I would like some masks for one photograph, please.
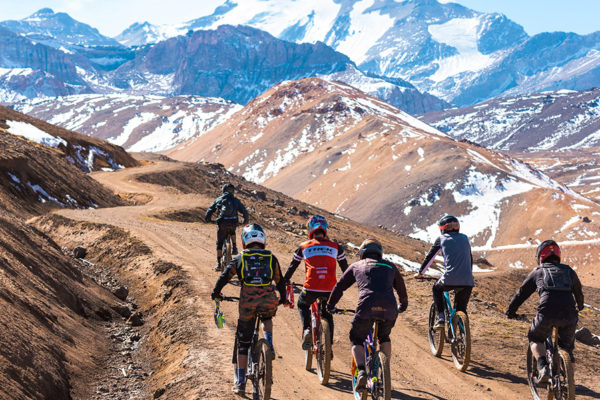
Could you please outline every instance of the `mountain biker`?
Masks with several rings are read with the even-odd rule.
[[[234,257],[219,277],[211,294],[211,299],[216,300],[221,298],[221,290],[235,274],[241,283],[239,306],[239,316],[236,335],[238,342],[236,380],[232,389],[234,393],[244,395],[245,391],[248,352],[252,339],[256,317],[258,313],[262,314],[262,325],[265,338],[268,342],[274,358],[272,317],[276,315],[278,300],[272,284],[273,280],[279,293],[279,304],[286,304],[286,288],[284,282],[281,278],[281,272],[278,260],[269,250],[265,250],[266,239],[265,232],[259,224],[249,224],[242,229],[241,237],[244,250]]]
[[[232,254],[237,254],[237,248],[236,244],[235,233],[238,222],[238,212],[243,214],[243,225],[248,224],[248,212],[240,200],[234,196],[235,187],[230,183],[225,183],[222,188],[222,195],[218,197],[206,211],[205,220],[207,223],[211,223],[211,216],[218,209],[219,213],[216,221],[218,225],[216,248],[217,248],[217,264],[214,271],[222,271],[224,266],[221,263],[223,245],[227,237],[231,234],[232,246]]]
[[[320,298],[328,299],[331,291],[337,282],[336,271],[336,260],[343,272],[348,266],[344,250],[339,244],[329,239],[327,235],[328,226],[325,217],[318,215],[312,215],[307,222],[307,231],[309,240],[301,243],[294,253],[293,258],[284,276],[284,282],[289,282],[301,261],[304,259],[306,276],[302,291],[298,299],[297,305],[302,324],[303,333],[302,348],[307,351],[312,347],[311,316],[310,305]],[[323,309],[322,317],[329,322],[331,337],[333,341],[334,326],[332,315]]]
[[[574,358],[572,352],[574,348],[576,326],[578,321],[578,312],[584,308],[584,299],[581,283],[576,273],[570,266],[560,263],[561,253],[560,248],[554,240],[546,240],[539,245],[536,252],[536,260],[538,265],[526,278],[512,299],[506,313],[509,318],[517,318],[516,312],[522,303],[536,290],[541,298],[536,314],[527,336],[531,345],[531,350],[538,363],[538,375],[535,379],[540,383],[547,382],[551,374],[546,354],[545,340],[551,334],[553,326],[558,328],[558,346],[568,352],[574,363]]]
[[[375,239],[365,239],[359,249],[360,261],[353,263],[343,274],[333,289],[325,309],[331,312],[342,296],[343,292],[356,282],[359,290],[359,298],[349,335],[352,343],[352,353],[357,365],[358,373],[355,391],[363,391],[366,387],[366,380],[364,342],[375,320],[382,320],[379,325],[378,338],[382,351],[387,357],[391,357],[391,342],[389,336],[394,325],[398,314],[406,310],[408,303],[408,299],[404,281],[397,268],[393,263],[382,259],[383,253],[381,243]],[[400,304],[397,306],[393,291],[397,293]]]
[[[467,236],[459,232],[460,226],[458,219],[451,215],[446,215],[440,219],[438,224],[441,234],[435,241],[428,252],[415,278],[419,279],[423,278],[424,274],[434,261],[437,254],[441,252],[444,260],[445,271],[434,285],[432,289],[434,302],[438,317],[433,329],[439,330],[443,329],[445,322],[443,293],[454,289],[454,308],[458,311],[466,312],[467,307],[474,284],[472,269],[472,257],[470,244]]]

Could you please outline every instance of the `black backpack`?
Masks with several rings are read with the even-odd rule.
[[[233,195],[224,195],[220,204],[220,218],[230,218],[237,217],[237,208],[235,203],[235,199]]]
[[[571,292],[573,287],[573,282],[570,267],[560,264],[542,264],[543,278],[543,285],[542,289],[546,291],[552,291]]]

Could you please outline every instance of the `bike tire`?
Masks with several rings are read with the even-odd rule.
[[[222,263],[224,269],[227,265],[228,265],[232,258],[232,247],[230,239],[230,237],[227,237],[224,243],[224,246],[222,258]]]
[[[468,367],[470,361],[471,345],[471,340],[469,322],[467,314],[461,311],[457,311],[452,321],[455,334],[451,347],[452,349],[452,355],[455,366],[459,371],[464,372]]]
[[[435,304],[432,303],[430,309],[428,325],[428,337],[431,351],[434,356],[440,357],[442,353],[444,345],[445,335],[444,329],[437,331],[433,329],[433,327],[437,320],[437,315],[435,307]]]
[[[561,397],[557,400],[575,400],[575,387],[573,366],[572,365],[570,356],[567,351],[559,350],[557,360],[559,365],[559,369],[558,373],[560,377],[559,383],[560,387],[560,393]]]
[[[254,371],[255,377],[255,383],[254,381],[255,391],[259,400],[266,400],[270,399],[272,383],[272,355],[270,347],[268,343],[265,339],[260,339],[257,344],[256,348],[257,356],[257,371]]]
[[[331,358],[331,333],[329,324],[327,320],[323,319],[320,322],[320,326],[318,330],[318,336],[317,340],[318,344],[318,350],[316,356],[317,372],[321,385],[326,385],[328,382],[330,374]]]
[[[380,375],[377,380],[381,380],[383,399],[386,400],[390,400],[392,391],[391,378],[391,374],[390,363],[388,358],[381,350],[378,354],[379,364],[380,362],[379,371]]]
[[[534,380],[537,375],[537,362],[531,350],[530,343],[527,346],[527,379],[529,388],[531,393],[534,400],[553,400],[554,398],[553,394],[548,385],[542,385],[536,384],[535,380]]]
[[[305,363],[305,370],[310,371],[312,368],[312,356],[313,356],[312,352],[312,348],[309,350],[305,350],[305,354],[304,359]]]

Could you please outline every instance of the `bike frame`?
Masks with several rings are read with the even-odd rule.
[[[454,327],[452,323],[451,323],[454,318],[456,314],[456,310],[451,304],[449,292],[446,291],[443,293],[446,306],[446,312],[450,318],[446,318],[446,322],[445,320],[447,330],[451,335],[452,339],[454,339],[456,335],[455,336]]]
[[[313,345],[312,350],[313,354],[317,355],[319,348],[317,341],[317,338],[319,327],[321,323],[321,316],[322,298],[320,298],[311,304],[311,317],[312,339]]]

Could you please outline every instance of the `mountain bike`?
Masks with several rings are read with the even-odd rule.
[[[355,389],[357,381],[358,371],[355,359],[352,356],[352,383],[353,393],[355,400],[366,400],[370,394],[372,399],[377,400],[382,399],[387,400],[391,399],[391,371],[388,357],[383,352],[378,349],[378,332],[380,320],[375,320],[374,326],[369,333],[364,343],[365,359],[365,367],[367,375],[367,385],[366,390],[357,392]]]
[[[554,399],[559,400],[575,400],[575,391],[574,372],[569,353],[558,348],[558,331],[555,326],[552,333],[546,340],[546,350],[551,372],[551,378],[547,383],[541,384],[537,383],[538,365],[529,345],[527,347],[527,380],[534,400],[550,400]]]
[[[272,382],[272,351],[266,339],[259,337],[260,328],[263,316],[260,312],[255,319],[255,325],[248,355],[247,373],[245,377],[252,383],[253,391],[253,397],[259,400],[266,400],[270,398]],[[215,320],[217,327],[222,327],[225,322],[223,315],[219,307],[219,301],[216,299]],[[237,370],[237,361],[238,339],[236,334],[234,347],[233,351],[234,377]],[[224,296],[221,301],[239,301],[239,297],[228,297]]]
[[[462,372],[466,370],[470,362],[471,346],[471,342],[470,329],[468,315],[464,312],[456,310],[452,305],[448,291],[443,292],[444,306],[445,324],[444,329],[437,330],[433,328],[437,320],[437,314],[434,301],[431,305],[428,320],[428,338],[431,352],[435,357],[440,357],[444,347],[444,343],[449,343],[451,347],[451,352],[455,367]],[[418,278],[418,279],[431,280],[437,280],[437,278],[431,277]]]
[[[322,317],[327,301],[325,297],[321,297],[311,304],[311,318],[312,344],[311,348],[305,350],[305,369],[309,371],[312,369],[312,361],[314,356],[316,361],[317,373],[321,385],[326,385],[329,379],[332,354],[332,345],[331,328],[328,321]],[[293,284],[288,286],[287,297],[290,302],[290,307],[293,308],[294,300],[292,287],[304,287],[301,285]],[[354,312],[354,310],[336,309],[331,314],[337,313],[342,314],[348,312]]]

